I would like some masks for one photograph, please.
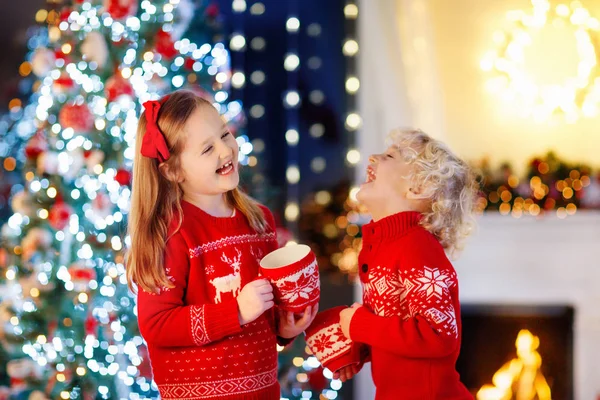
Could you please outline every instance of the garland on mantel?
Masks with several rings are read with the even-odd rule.
[[[555,153],[549,152],[543,157],[536,157],[530,161],[524,178],[517,176],[510,164],[504,163],[498,169],[492,170],[487,160],[482,160],[477,167],[482,177],[482,195],[478,203],[478,210],[483,211],[497,211],[504,215],[509,215],[518,218],[524,215],[531,215],[535,216],[545,213],[551,212],[562,218],[575,214],[579,209],[593,209],[600,210],[600,174],[585,164],[569,163],[557,157]]]

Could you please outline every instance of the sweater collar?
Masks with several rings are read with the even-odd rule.
[[[213,216],[203,210],[195,205],[183,199],[181,203],[184,215],[188,213],[195,216],[207,224],[210,224],[214,226],[225,227],[232,227],[238,225],[244,221],[245,221],[245,215],[235,208],[233,215],[228,217],[219,217]]]
[[[407,211],[394,214],[381,219],[377,221],[372,221],[364,225],[362,229],[363,239],[366,242],[372,242],[399,237],[404,235],[411,229],[420,225],[419,223],[422,217],[421,213],[413,211]]]

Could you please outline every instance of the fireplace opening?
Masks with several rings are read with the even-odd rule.
[[[515,373],[524,360],[539,356],[541,363],[537,380],[538,386],[543,378],[550,391],[552,399],[573,400],[573,331],[574,309],[569,306],[478,305],[464,304],[461,307],[463,327],[461,353],[457,362],[457,369],[461,376],[461,380],[467,387],[476,399],[483,386],[488,389],[492,386],[500,387],[505,386],[509,370]],[[526,392],[530,373],[524,375],[519,383],[522,391]],[[520,399],[515,389],[510,397],[501,397],[498,399]],[[492,399],[493,390],[488,390],[486,399]],[[533,399],[544,399],[543,391]],[[519,338],[521,351],[517,351],[517,338]],[[496,375],[498,385],[494,385],[494,375]]]

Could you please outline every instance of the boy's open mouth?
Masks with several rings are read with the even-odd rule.
[[[370,183],[375,181],[376,179],[376,174],[375,170],[372,165],[367,166],[367,170],[366,183]]]

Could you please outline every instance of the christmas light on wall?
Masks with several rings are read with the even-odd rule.
[[[349,0],[344,7],[345,23],[345,31],[347,36],[342,45],[342,51],[346,58],[346,62],[347,68],[345,86],[347,102],[347,113],[344,124],[347,132],[348,138],[349,148],[346,155],[346,160],[350,167],[353,167],[359,163],[361,159],[361,155],[358,149],[353,148],[356,141],[358,130],[362,124],[362,120],[357,110],[358,104],[357,97],[360,86],[360,82],[358,77],[356,56],[358,52],[358,43],[356,39],[357,25],[357,20],[359,12],[358,7],[353,0]]]
[[[286,137],[287,146],[286,199],[285,216],[288,228],[294,238],[298,236],[298,224],[300,196],[298,184],[301,178],[299,166],[299,143],[300,137],[298,133],[299,127],[299,114],[298,109],[302,100],[298,90],[298,71],[301,62],[298,55],[299,47],[299,30],[301,26],[301,22],[298,17],[299,4],[297,0],[289,0],[288,5],[288,18],[286,22],[287,42],[287,52],[284,57],[283,66],[287,75],[287,89],[283,94],[283,103],[285,110],[287,128]]]
[[[600,71],[597,66],[597,61],[600,54],[598,43],[600,36],[600,21],[590,15],[589,11],[576,1],[569,4],[551,5],[548,0],[532,0],[532,10],[530,14],[520,10],[508,12],[506,17],[511,27],[504,31],[494,32],[495,49],[488,52],[480,62],[481,70],[496,74],[486,82],[486,87],[492,94],[500,94],[505,101],[518,105],[519,113],[524,117],[531,117],[538,122],[546,121],[556,114],[562,114],[568,123],[573,123],[582,117],[595,117],[600,114]],[[576,52],[573,59],[569,58],[556,60],[541,67],[564,72],[564,76],[544,79],[547,74],[539,68],[532,68],[525,52],[534,50],[533,45],[545,37],[551,37],[559,32],[561,41],[572,34],[575,40],[574,47],[569,43]],[[571,65],[572,73],[565,71],[565,65],[576,60],[576,65]],[[553,48],[553,54],[560,54],[560,48]]]

